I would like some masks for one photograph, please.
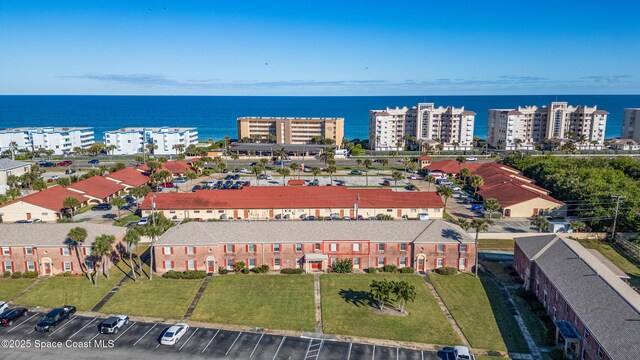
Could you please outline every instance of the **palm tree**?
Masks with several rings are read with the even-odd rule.
[[[115,235],[106,235],[104,234],[97,237],[94,242],[92,248],[92,255],[99,256],[101,259],[103,276],[109,279],[109,275],[107,270],[109,263],[109,258],[112,252],[112,246],[115,241]],[[97,276],[96,278],[95,285],[97,285]]]
[[[330,184],[333,185],[333,180],[332,175],[337,172],[337,170],[336,166],[332,165],[331,165],[327,167],[325,171],[330,175]]]
[[[368,171],[371,166],[372,168],[373,163],[371,159],[365,159],[362,163],[365,167],[365,172],[366,186],[368,186]]]
[[[13,200],[21,196],[21,192],[19,189],[15,188],[9,188],[6,192],[5,194]]]
[[[461,168],[459,173],[458,176],[458,177],[462,179],[463,183],[466,183],[467,179],[471,176],[471,173],[469,169],[467,168]]]
[[[404,308],[405,304],[409,301],[413,302],[416,297],[416,293],[415,286],[410,284],[405,281],[401,281],[397,282],[393,282],[393,292],[396,296],[399,311],[404,314]]]
[[[105,147],[105,151],[106,149],[107,153],[110,153],[110,155],[113,155],[113,152],[118,149],[118,146],[114,145],[109,145]]]
[[[426,177],[425,175],[425,181],[429,182],[428,183],[428,190],[426,191],[430,191],[430,187],[432,183],[435,183],[436,179],[435,180],[435,176],[431,175],[427,175]]]
[[[233,165],[234,171],[235,173],[236,167],[236,162],[239,158],[239,155],[236,153],[232,153],[230,156],[233,161]]]
[[[370,293],[372,297],[378,304],[379,310],[384,310],[385,303],[389,301],[390,297],[390,294],[393,289],[393,284],[387,280],[384,279],[379,281],[373,280],[370,285]]]
[[[156,144],[152,143],[145,145],[145,149],[151,154],[154,154],[154,151],[158,149],[158,146]]]
[[[299,164],[296,162],[292,162],[289,166],[289,167],[295,177],[298,172],[299,172],[300,168],[300,164]]]
[[[81,261],[80,255],[79,246],[84,243],[88,235],[87,230],[81,227],[73,227],[68,233],[66,237],[72,241],[72,246],[75,252],[82,272],[85,273],[85,270],[83,265],[83,261]]]
[[[548,221],[545,217],[541,216],[537,216],[531,221],[531,225],[532,225],[538,229],[538,233],[540,233],[543,229],[547,229],[548,227],[549,222]]]
[[[356,165],[359,167],[363,165],[363,160],[361,159],[357,159],[356,161]]]
[[[176,144],[172,146],[172,149],[176,151],[176,155],[184,152],[185,148],[185,145],[183,144]]]
[[[150,250],[150,265],[149,280],[152,280],[152,274],[154,270],[154,245],[158,237],[162,235],[165,230],[160,226],[149,223],[141,228],[142,234],[143,234],[152,239]]]
[[[197,179],[198,177],[197,173],[189,169],[186,169],[183,174],[186,179],[190,181]]]
[[[14,175],[8,175],[6,181],[8,186],[13,187],[17,186],[20,181],[20,179],[18,176]]]
[[[138,199],[142,197],[145,197],[151,190],[147,185],[143,185],[138,187],[130,189],[130,193],[136,200],[136,205],[138,208],[139,204]]]
[[[63,200],[63,208],[68,209],[71,211],[71,218],[73,221],[74,212],[75,208],[79,206],[80,204],[79,200],[77,198],[73,197],[68,197]]]
[[[16,142],[14,141],[13,141],[9,143],[8,149],[10,150],[11,154],[12,160],[15,160],[15,154],[18,149],[18,146]]]
[[[488,212],[489,216],[489,220],[491,220],[492,214],[494,212],[496,212],[500,210],[501,206],[497,199],[493,198],[489,198],[484,201],[484,209]]]
[[[278,173],[282,175],[283,177],[283,185],[286,186],[286,177],[290,175],[291,172],[289,168],[280,168],[282,169],[278,169]]]
[[[135,266],[133,262],[132,251],[132,247],[135,246],[137,255],[139,261],[138,243],[140,242],[140,234],[137,228],[133,227],[129,227],[124,237],[124,242],[128,245],[129,249],[129,258],[133,276],[134,281],[136,281],[136,273]],[[138,260],[137,267],[142,267]]]
[[[251,168],[251,172],[256,176],[256,180],[258,187],[259,185],[259,176],[264,170],[263,166],[259,165],[256,165]]]
[[[482,177],[479,175],[472,175],[469,179],[469,183],[474,189],[474,195],[476,195],[479,187],[480,187],[484,185],[484,181]]]
[[[518,149],[523,142],[523,140],[519,138],[515,138],[513,141],[514,149],[514,151],[518,151]]]
[[[441,185],[437,186],[437,194],[444,198],[444,210],[446,213],[447,203],[449,198],[453,196],[453,190],[448,186],[444,185]]]
[[[156,161],[148,161],[147,163],[147,167],[150,169],[151,173],[155,173],[157,171],[162,168],[162,164],[160,162]]]
[[[121,211],[120,207],[125,205],[126,203],[127,205],[127,201],[125,198],[121,197],[116,197],[118,198],[114,198],[111,202],[111,204],[117,208],[118,216],[118,220],[122,219],[121,218]]]
[[[478,277],[478,240],[480,231],[487,231],[489,226],[493,223],[491,220],[477,218],[470,221],[470,227],[474,229],[476,233],[475,236],[475,261],[474,259],[475,267],[475,276]]]
[[[404,179],[404,176],[401,172],[397,171],[393,171],[391,175],[391,176],[394,181],[395,185],[395,189],[397,192],[397,184],[398,180],[400,180]]]
[[[380,164],[381,164],[382,171],[384,171],[384,168],[389,164],[389,160],[385,158],[384,158],[380,160]]]
[[[314,181],[315,181],[317,176],[321,174],[322,170],[321,169],[317,167],[313,167],[311,170],[312,173],[314,177]]]

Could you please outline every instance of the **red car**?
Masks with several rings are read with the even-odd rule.
[[[383,183],[384,186],[389,186],[391,185],[390,182],[391,181],[385,180]]]
[[[57,166],[60,167],[69,166],[73,164],[73,162],[68,160],[67,160],[65,161],[64,161],[57,163]]]
[[[173,188],[174,186],[174,184],[170,182],[166,182],[168,183],[164,183],[159,186],[161,186],[165,188]]]

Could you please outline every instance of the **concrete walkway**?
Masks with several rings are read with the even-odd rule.
[[[11,299],[7,299],[8,301],[12,301],[19,298],[31,290],[38,284],[49,277],[39,276],[28,286],[17,295],[15,296]]]
[[[320,281],[320,274],[316,273],[314,276],[314,296],[315,310],[315,314],[316,334],[323,334],[322,313],[321,304]]]
[[[183,318],[184,322],[188,320],[192,314],[200,299],[208,284],[212,277],[212,273],[209,273],[205,278],[202,283],[193,300],[186,312]]]
[[[427,275],[422,275],[423,278],[429,290],[434,297],[440,308],[443,313],[458,336],[461,340],[464,346],[471,348],[469,342],[453,317],[446,306],[437,292],[435,288],[430,282]]]

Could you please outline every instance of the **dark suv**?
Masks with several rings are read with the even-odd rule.
[[[92,211],[108,211],[112,209],[112,205],[108,203],[101,203],[96,205],[91,208]]]
[[[59,324],[63,321],[67,319],[76,312],[76,306],[71,306],[65,305],[64,307],[51,310],[35,327],[35,331],[40,332],[47,332],[51,331]]]

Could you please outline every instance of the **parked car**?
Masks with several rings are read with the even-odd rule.
[[[304,219],[302,220],[313,221],[316,219],[315,216],[311,215],[309,216],[308,216]]]
[[[186,183],[187,179],[183,177],[180,177],[173,179],[172,183]]]
[[[48,161],[43,161],[45,162],[40,162],[37,164],[41,167],[56,167],[56,163]]]
[[[65,170],[65,174],[72,174],[76,173],[76,170],[70,168]]]
[[[271,175],[267,175],[265,179],[268,180],[273,180],[273,176]]]
[[[108,203],[102,203],[96,205],[91,208],[92,211],[108,211],[112,209],[112,205]]]
[[[21,317],[27,316],[28,310],[25,308],[15,308],[13,309],[8,309],[0,313],[0,326],[10,326],[14,324],[12,323]]]
[[[267,176],[264,174],[259,174],[257,178],[257,179],[262,180],[266,179]]]
[[[117,334],[120,329],[125,325],[129,324],[129,317],[124,315],[115,315],[117,316],[112,316],[104,320],[100,323],[98,327],[98,331],[103,334]]]
[[[91,164],[98,164],[101,162],[97,159],[91,159],[93,160],[89,160],[88,163]]]
[[[383,186],[390,186],[391,184],[389,180],[384,180],[383,182]]]
[[[463,346],[455,346],[453,351],[454,359],[455,360],[475,360],[475,358],[471,353],[467,347]]]
[[[6,302],[2,301],[0,301],[0,312],[2,312],[6,311],[9,307],[9,306]]]
[[[243,173],[247,173],[251,172],[246,168],[245,169],[244,167],[240,169],[240,172]]]
[[[37,218],[31,218],[33,219],[26,220],[26,222],[31,224],[34,223],[42,223],[42,220]]]
[[[195,192],[197,190],[201,190],[203,187],[200,185],[196,185],[192,188],[192,192]]]
[[[69,166],[73,164],[73,162],[74,161],[67,160],[57,163],[57,166],[60,167]]]
[[[234,176],[233,174],[233,180],[238,180],[240,179],[240,175],[239,174],[235,174]]]
[[[334,213],[330,214],[330,219],[333,220],[338,220],[340,219],[340,215],[337,213]]]
[[[257,165],[259,163],[255,162],[253,162],[249,165],[252,167]]]
[[[351,221],[351,217],[349,216],[345,216],[344,215],[343,220],[347,221]]]
[[[161,341],[161,345],[173,345],[183,337],[189,329],[189,325],[185,323],[179,323],[172,326],[167,329],[162,336]]]
[[[455,191],[461,191],[461,188],[457,186],[453,185],[449,185],[450,188]]]
[[[59,324],[65,320],[70,318],[76,311],[76,307],[74,306],[65,305],[64,307],[51,310],[40,322],[35,325],[35,331],[40,332],[48,332],[52,330]]]
[[[352,175],[362,175],[363,173],[362,171],[358,170],[353,170],[349,173]]]
[[[177,187],[171,182],[167,182],[160,185],[164,187],[165,188],[172,188]]]
[[[468,161],[476,161],[479,160],[475,157],[466,157],[465,160]]]
[[[411,175],[407,177],[408,179],[413,180],[417,180],[417,176],[415,175]]]
[[[138,226],[142,226],[147,224],[148,222],[148,218],[146,217],[142,217],[137,223]]]
[[[483,205],[479,204],[476,204],[471,206],[471,210],[474,211],[480,212],[483,211],[484,208]]]
[[[363,220],[365,220],[363,216],[364,215],[358,215],[357,218],[358,221]]]
[[[58,175],[53,175],[49,178],[53,181],[55,181],[59,179],[61,177]]]
[[[15,224],[28,224],[29,222],[29,220],[18,220],[13,223]]]

